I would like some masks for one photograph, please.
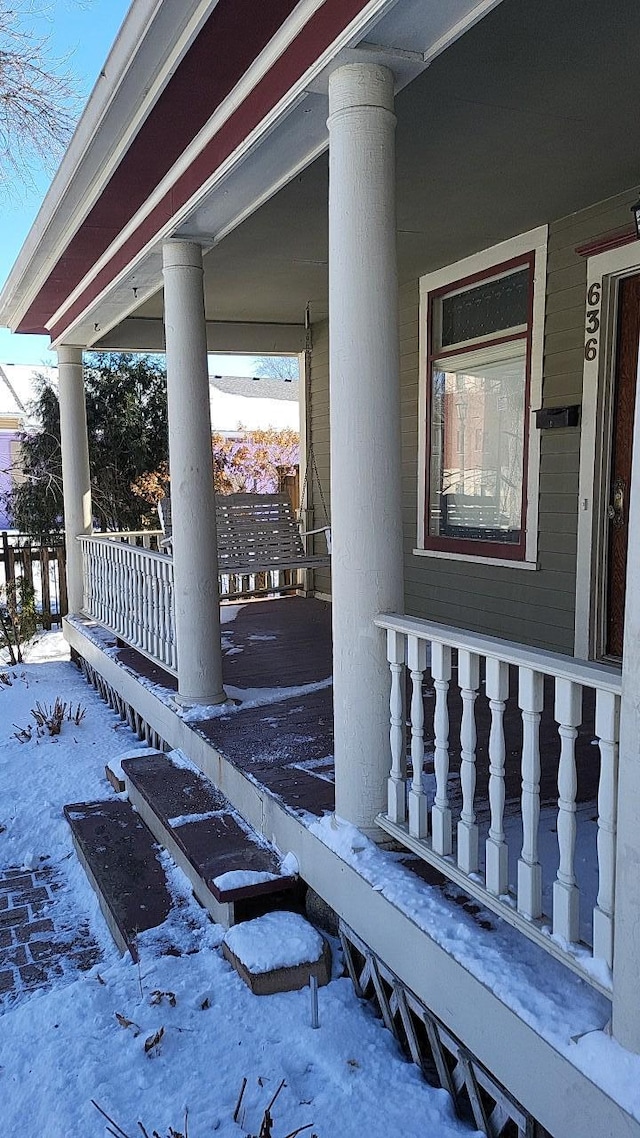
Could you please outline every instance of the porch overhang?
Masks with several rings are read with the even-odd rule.
[[[559,7],[548,0],[533,8],[517,0],[483,3],[462,0],[436,21],[436,5],[353,0],[341,31],[314,32],[315,44],[280,98],[257,109],[254,126],[247,118],[225,157],[214,153],[241,91],[229,95],[132,213],[125,185],[118,188],[126,160],[143,168],[153,124],[149,105],[146,120],[125,122],[117,82],[102,124],[98,88],[0,300],[0,318],[16,330],[50,332],[54,341],[94,347],[128,318],[162,320],[161,242],[171,236],[204,242],[206,318],[224,324],[301,324],[308,303],[313,321],[327,316],[327,243],[326,80],[331,68],[345,61],[380,59],[394,70],[398,90],[398,256],[400,280],[407,280],[502,238],[568,214],[637,182],[638,123],[634,111],[640,92],[639,73],[628,57],[638,32],[636,8],[623,5],[612,22],[600,5],[590,5],[588,21],[578,0]],[[328,21],[331,4],[297,5],[268,45],[274,59],[267,76],[272,84],[300,49],[302,31],[311,35],[311,19]],[[192,40],[184,32],[176,76],[189,67],[189,52],[204,33],[204,5],[191,4]],[[119,164],[103,186],[100,177],[119,108]],[[118,220],[111,234],[91,223],[92,209],[108,205]],[[148,79],[154,64],[142,52],[144,37],[128,70],[142,69]],[[255,99],[258,59],[242,75]],[[96,204],[89,176],[91,166],[101,194]],[[130,17],[138,16],[144,0],[137,0]],[[209,19],[222,7],[208,4]],[[505,193],[504,171],[509,170],[509,193]],[[124,332],[107,343],[126,342]]]
[[[456,0],[444,10],[433,2],[426,14],[420,0],[303,0],[280,0],[256,17],[254,8],[222,1],[194,4],[169,61],[143,52],[146,30],[137,28],[140,43],[134,52],[134,16],[145,4],[136,0],[123,34],[122,70],[129,69],[148,94],[141,99],[118,71],[106,99],[114,107],[108,126],[99,131],[105,96],[96,88],[55,183],[0,298],[0,318],[16,332],[49,332],[53,342],[90,347],[160,289],[162,244],[167,238],[196,239],[215,246],[310,165],[326,148],[327,81],[331,68],[355,59],[392,62],[398,91],[501,0]],[[273,317],[253,311],[251,320],[288,323],[300,320],[310,283],[315,296],[326,269],[326,256],[304,258],[291,278],[296,295],[295,314],[286,316],[276,280],[276,297],[282,311]],[[210,85],[195,81],[212,58],[219,65]],[[157,21],[169,9],[166,3],[158,6]],[[137,109],[131,117],[122,109],[128,102]]]

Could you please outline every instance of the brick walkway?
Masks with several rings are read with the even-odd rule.
[[[55,870],[47,865],[35,870],[15,869],[0,870],[0,1009],[31,990],[49,986],[54,980],[67,974],[88,969],[98,962],[102,954],[91,936],[87,922],[73,922],[61,901],[62,897],[62,882]]]

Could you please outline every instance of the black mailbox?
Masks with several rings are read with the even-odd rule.
[[[540,429],[563,428],[578,426],[580,414],[580,404],[562,407],[554,407],[542,408],[535,411],[536,421],[536,427]]]

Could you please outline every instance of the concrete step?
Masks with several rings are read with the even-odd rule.
[[[77,854],[97,895],[104,917],[118,947],[122,953],[129,951],[134,961],[138,960],[136,941],[137,934],[159,926],[167,919],[172,908],[172,900],[153,835],[128,801],[113,800],[73,804],[64,807],[64,813],[71,828]]]
[[[190,880],[195,896],[216,921],[227,927],[270,910],[295,903],[295,893],[299,885],[297,875],[283,872],[280,853],[252,830],[215,786],[192,765],[159,753],[122,760],[122,768],[128,797],[158,842],[163,845]]]

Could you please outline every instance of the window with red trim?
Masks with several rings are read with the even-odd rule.
[[[534,252],[431,292],[428,299],[427,452],[424,547],[430,549],[514,559],[525,558],[526,481],[533,298]]]

